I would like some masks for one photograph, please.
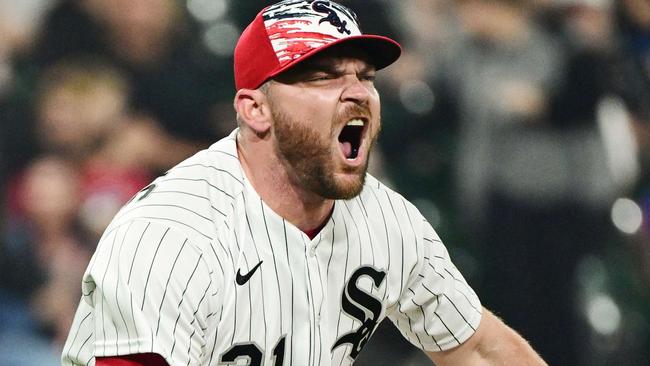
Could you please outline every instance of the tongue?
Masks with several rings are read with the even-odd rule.
[[[346,141],[347,142],[340,142],[340,145],[343,153],[346,158],[350,158],[352,153],[352,147],[351,143]]]

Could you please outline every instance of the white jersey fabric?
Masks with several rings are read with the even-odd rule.
[[[94,357],[154,352],[164,357],[169,365],[351,365],[377,325],[387,315],[411,343],[427,351],[447,350],[467,340],[479,325],[482,309],[479,299],[450,260],[448,252],[431,226],[413,205],[369,175],[361,195],[351,200],[336,200],[331,218],[313,240],[266,206],[245,177],[237,155],[235,132],[175,167],[137,194],[116,216],[104,234],[83,278],[83,296],[62,354],[63,365],[94,365]]]

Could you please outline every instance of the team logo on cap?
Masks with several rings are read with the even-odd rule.
[[[328,22],[337,28],[340,33],[344,33],[349,35],[352,32],[346,28],[347,21],[341,20],[336,11],[332,8],[330,3],[326,1],[314,1],[311,8],[317,12],[327,14],[327,16],[322,18],[318,23]]]
[[[340,39],[361,34],[355,15],[352,11],[341,5],[328,1],[287,0],[268,7],[263,14],[264,24],[272,46],[281,65],[296,59],[309,51]]]

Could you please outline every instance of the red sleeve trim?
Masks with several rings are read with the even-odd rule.
[[[163,357],[157,354],[153,353],[147,353],[143,354],[137,354],[120,356],[108,357],[96,357],[96,366],[168,366],[168,365]]]

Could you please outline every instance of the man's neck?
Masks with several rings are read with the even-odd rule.
[[[333,208],[334,200],[324,198],[294,183],[290,178],[286,167],[278,158],[267,141],[242,140],[247,138],[240,132],[237,138],[237,149],[240,162],[247,178],[257,193],[270,209],[304,232],[320,227],[329,217]]]

